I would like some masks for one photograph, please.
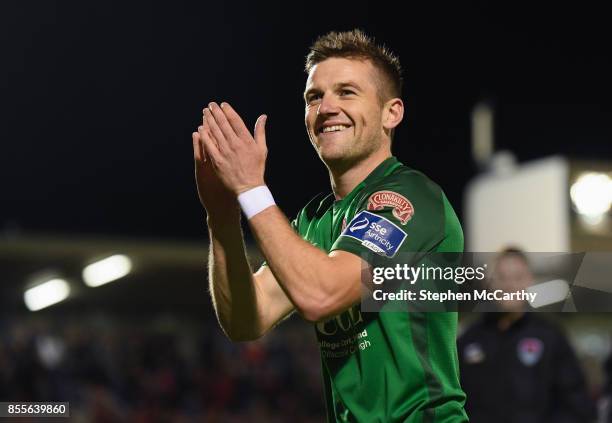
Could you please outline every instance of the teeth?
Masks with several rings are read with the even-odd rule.
[[[343,125],[336,125],[332,126],[323,128],[322,132],[325,133],[329,132],[340,131],[347,128],[347,126]]]

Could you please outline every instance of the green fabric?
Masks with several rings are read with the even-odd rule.
[[[329,422],[420,422],[468,422],[463,407],[466,396],[460,387],[455,339],[457,323],[457,313],[439,313],[393,312],[371,313],[362,312],[357,305],[335,317],[315,325],[320,347],[328,418]],[[394,216],[391,206],[371,213],[381,214],[408,234],[398,252],[463,252],[463,234],[457,217],[441,189],[424,175],[401,164],[395,157],[390,157],[378,166],[370,175],[342,200],[336,202],[333,195],[318,195],[302,209],[293,224],[298,233],[306,240],[326,251],[343,250],[363,257],[362,253],[372,253],[359,240],[341,235],[344,228],[359,212],[366,210],[370,195],[382,190],[395,192],[407,198],[414,207],[414,216],[403,224]]]

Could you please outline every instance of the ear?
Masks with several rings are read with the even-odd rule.
[[[394,129],[402,121],[404,113],[404,106],[402,100],[399,98],[392,98],[385,103],[383,109],[383,120],[382,124],[385,129],[390,130]]]

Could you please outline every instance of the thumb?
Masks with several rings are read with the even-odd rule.
[[[267,119],[267,115],[261,115],[257,120],[255,125],[254,136],[255,141],[257,145],[261,146],[266,147],[266,143],[265,126]]]

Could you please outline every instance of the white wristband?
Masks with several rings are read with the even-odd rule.
[[[242,210],[247,218],[249,219],[267,208],[276,204],[268,187],[264,185],[250,189],[238,195],[238,201]]]

